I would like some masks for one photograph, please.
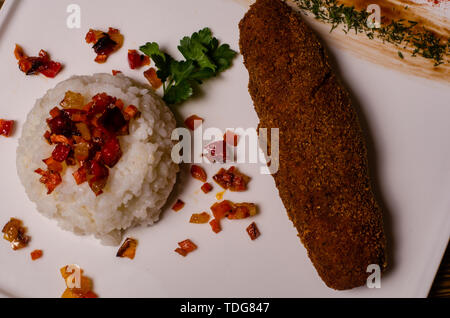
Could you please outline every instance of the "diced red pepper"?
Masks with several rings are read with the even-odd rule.
[[[190,170],[192,177],[199,180],[203,182],[206,182],[207,178],[206,171],[205,173],[204,169],[197,165],[192,165]]]
[[[58,107],[54,107],[51,111],[50,109],[49,115],[50,114],[52,118],[55,118],[61,115],[61,112],[59,108]]]
[[[260,234],[259,230],[256,225],[255,222],[252,222],[247,228],[246,230],[252,241],[253,240],[254,240],[260,236]]]
[[[47,166],[49,171],[52,172],[62,172],[63,168],[62,163],[57,161],[52,157],[48,158],[43,160],[43,161]]]
[[[41,250],[35,250],[30,253],[31,257],[31,258],[33,261],[38,259],[42,257],[43,255],[43,251]]]
[[[47,188],[48,189],[47,194],[51,194],[58,185],[62,182],[62,178],[58,172],[55,172],[45,171],[41,169],[36,169],[35,172],[41,175],[40,182],[44,184]]]
[[[204,183],[201,188],[201,189],[205,194],[210,192],[213,188],[211,184],[209,183]]]
[[[139,110],[134,105],[130,105],[125,108],[124,112],[130,119],[133,118],[139,114]]]
[[[220,220],[223,218],[227,217],[229,213],[233,212],[233,204],[231,201],[225,200],[223,201],[214,203],[210,208],[213,213],[214,217],[216,220]]]
[[[128,50],[128,62],[131,69],[137,69],[145,65],[149,65],[150,64],[150,60],[148,56],[139,54],[137,50]]]
[[[188,253],[184,249],[178,248],[176,248],[175,251],[176,252],[183,256],[184,257],[186,257]]]
[[[178,244],[180,247],[181,248],[188,252],[188,253],[193,251],[197,249],[197,246],[189,239],[187,239],[183,241],[178,243]]]
[[[52,61],[50,61],[46,63],[46,65],[41,70],[40,68],[40,73],[49,78],[53,78],[61,71],[62,67],[61,63]]]
[[[101,159],[104,164],[111,168],[115,166],[120,159],[122,155],[122,153],[119,141],[117,138],[111,138],[106,141],[101,150]]]
[[[6,120],[0,119],[0,135],[6,137],[10,137],[12,133],[14,126],[14,121],[10,120]]]
[[[214,219],[209,222],[209,223],[212,229],[212,231],[216,233],[216,234],[220,232],[221,230],[220,221],[216,220],[218,219]]]
[[[79,185],[87,181],[87,170],[85,166],[81,166],[78,170],[73,173],[73,175],[77,185]]]
[[[174,205],[172,206],[172,210],[174,210],[176,212],[180,211],[184,206],[185,204],[182,200],[178,199]]]
[[[199,117],[196,115],[192,115],[186,119],[184,123],[185,123],[186,127],[193,131],[194,130],[204,121],[203,118]]]
[[[55,148],[52,153],[52,158],[57,161],[59,162],[63,162],[68,156],[71,150],[71,147],[65,144],[61,144],[60,142]]]
[[[148,80],[153,89],[155,89],[155,90],[161,87],[162,86],[162,82],[158,77],[155,69],[153,68],[154,67],[150,68],[146,71],[144,73],[145,78]]]
[[[247,183],[249,182],[250,178],[239,171],[236,167],[233,166],[226,170],[222,167],[217,174],[213,176],[213,180],[223,188],[238,192],[247,190]]]
[[[120,73],[123,73],[121,71],[117,70],[112,70],[112,75],[115,76]]]

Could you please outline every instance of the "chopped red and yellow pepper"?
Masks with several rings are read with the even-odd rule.
[[[189,239],[187,239],[183,241],[178,243],[179,247],[180,248],[176,248],[175,251],[184,257],[191,252],[197,249],[197,246]]]
[[[204,169],[201,167],[197,165],[192,165],[190,170],[191,174],[192,177],[203,182],[206,182],[207,178],[207,175]]]
[[[35,250],[30,253],[31,257],[31,258],[33,261],[38,259],[42,257],[43,255],[43,251],[41,250]]]
[[[185,204],[181,199],[177,199],[176,203],[172,206],[172,210],[174,210],[176,212],[180,211],[184,206]]]
[[[260,234],[259,230],[256,225],[255,222],[252,222],[247,228],[246,230],[252,241],[253,240],[254,240],[260,236]]]
[[[27,230],[23,225],[22,221],[18,219],[14,218],[10,218],[10,221],[5,224],[1,232],[4,233],[3,238],[11,243],[11,249],[16,250],[26,247],[31,239],[31,237],[26,235]]]
[[[83,270],[77,265],[71,265],[70,269],[68,264],[60,269],[61,274],[66,284],[66,289],[60,298],[98,298],[97,294],[93,292],[93,283],[91,279],[83,275]]]
[[[125,108],[123,101],[103,93],[96,95],[86,104],[83,95],[71,91],[67,91],[64,98],[60,103],[61,108],[55,107],[50,112],[51,117],[47,119],[48,131],[43,135],[48,143],[55,146],[51,156],[43,160],[48,170],[38,169],[34,171],[41,175],[40,182],[47,186],[47,193],[51,194],[62,181],[61,174],[66,166],[78,165],[78,169],[73,174],[77,186],[87,181],[92,191],[98,196],[103,193],[109,176],[109,168],[113,168],[121,158],[122,152],[118,137],[124,135],[128,135],[130,120],[138,116],[139,112],[135,106],[130,105]]]
[[[0,119],[0,136],[9,137],[10,137],[14,128],[14,121],[10,120],[8,120]]]
[[[221,186],[222,188],[238,192],[244,191],[247,189],[247,185],[250,179],[250,178],[242,173],[234,166],[233,166],[226,170],[222,167],[217,174],[213,176],[213,180]]]
[[[192,214],[191,218],[190,219],[190,223],[199,224],[203,224],[208,223],[209,219],[210,219],[210,215],[208,213],[204,212],[200,213],[201,214],[196,213]]]
[[[97,55],[94,62],[101,63],[105,63],[108,57],[113,53],[117,51],[122,47],[124,40],[123,36],[118,29],[112,28],[110,27],[107,33],[99,30],[90,29],[85,37],[86,43],[94,45],[92,47]]]
[[[30,57],[26,55],[20,45],[16,44],[14,54],[18,62],[19,69],[27,75],[42,74],[47,77],[53,78],[59,73],[62,68],[61,63],[52,61],[49,55],[46,51],[42,50],[41,49],[37,57]]]
[[[119,249],[116,255],[116,257],[126,257],[132,259],[134,259],[138,242],[137,241],[136,239],[130,238],[126,238],[126,239],[122,245]]]

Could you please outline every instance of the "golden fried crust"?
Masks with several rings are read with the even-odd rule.
[[[240,23],[240,47],[249,75],[249,90],[260,120],[260,127],[280,129],[280,169],[274,176],[279,193],[290,219],[296,228],[309,256],[322,279],[331,288],[342,290],[364,285],[369,274],[366,270],[369,264],[379,264],[383,270],[385,266],[385,239],[382,222],[382,213],[374,197],[368,175],[367,152],[358,119],[347,92],[338,81],[330,67],[323,47],[313,32],[289,6],[278,0],[257,0]]]

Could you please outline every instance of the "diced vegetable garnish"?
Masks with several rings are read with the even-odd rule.
[[[230,145],[236,147],[238,143],[238,135],[232,132],[227,130],[223,137],[225,142]]]
[[[45,171],[39,168],[40,169],[35,170],[36,173],[41,175],[41,177],[39,181],[44,184],[47,188],[47,194],[51,194],[54,190],[62,181],[62,180],[61,176],[59,172],[51,171],[52,170]]]
[[[77,265],[72,265],[70,269],[69,265],[60,268],[61,274],[66,284],[66,289],[60,298],[98,298],[98,295],[92,291],[93,287],[93,283],[91,279],[83,275],[83,270]]]
[[[148,81],[152,87],[152,88],[156,90],[162,86],[162,83],[157,74],[156,70],[152,67],[151,67],[143,73],[145,77]]]
[[[186,127],[193,131],[194,130],[196,129],[198,125],[202,123],[204,120],[204,119],[196,115],[192,115],[186,119],[184,123],[185,123]]]
[[[43,251],[41,250],[35,250],[30,253],[31,257],[31,258],[33,261],[38,259],[42,257],[43,255]]]
[[[190,219],[190,223],[199,224],[203,224],[208,223],[209,219],[210,219],[210,215],[208,213],[204,212],[203,212],[199,214],[192,214],[191,218]]]
[[[145,55],[139,54],[137,50],[128,50],[128,62],[131,69],[137,69],[143,66],[151,64],[150,63],[150,59],[149,57]]]
[[[255,223],[256,222],[252,222],[247,228],[246,230],[252,241],[253,240],[254,240],[260,236],[260,233]]]
[[[256,205],[252,203],[236,203],[234,206],[234,210],[227,215],[228,220],[229,219],[243,219],[257,214]]]
[[[214,203],[210,208],[213,213],[214,217],[216,220],[220,220],[228,216],[228,214],[232,212],[234,208],[232,202],[228,200],[223,200],[225,201]]]
[[[26,247],[30,241],[31,237],[26,235],[26,229],[23,225],[22,221],[15,218],[11,218],[10,221],[5,224],[1,232],[4,233],[3,238],[11,243],[12,250],[17,250]]]
[[[244,191],[247,189],[247,185],[250,179],[249,177],[243,174],[234,166],[233,166],[226,170],[222,167],[217,174],[213,176],[213,180],[217,183],[223,188],[232,191]]]
[[[175,249],[175,251],[184,257],[188,255],[187,254],[197,249],[197,246],[189,239],[183,241],[178,243],[179,247],[180,248]]]
[[[210,190],[211,192],[213,188],[211,184],[209,183],[204,183],[201,188],[201,189],[205,194],[210,192]]]
[[[223,201],[214,203],[210,208],[213,213],[215,219],[220,220],[224,218],[233,219],[243,219],[257,214],[257,209],[255,204],[251,203],[234,203],[228,200]]]
[[[0,136],[9,137],[11,136],[14,126],[14,121],[10,120],[8,120],[0,119]]]
[[[172,210],[174,210],[176,212],[180,211],[184,206],[185,204],[182,200],[178,199],[174,205],[172,206]]]
[[[52,61],[46,51],[41,50],[38,57],[28,57],[20,46],[16,44],[14,52],[15,57],[18,61],[19,69],[27,75],[31,75],[40,73],[49,78],[54,78],[60,71],[62,67],[60,63]]]
[[[206,172],[205,172],[203,168],[197,165],[192,165],[190,170],[191,174],[192,177],[203,182],[206,182],[207,178]]]
[[[130,238],[126,238],[126,239],[122,245],[119,249],[116,255],[118,257],[126,257],[132,259],[134,259],[138,242],[137,241],[136,239]]]
[[[93,48],[97,56],[95,60],[98,63],[104,63],[111,54],[119,50],[122,46],[124,40],[123,36],[118,29],[115,29],[110,27],[107,33],[103,32],[104,31],[90,29],[85,38],[87,44],[93,44]]]
[[[44,134],[44,138],[51,144],[56,144],[51,157],[44,160],[49,170],[38,169],[34,171],[42,176],[40,180],[47,187],[49,195],[62,181],[61,175],[64,163],[68,166],[78,165],[78,169],[73,174],[77,186],[87,181],[90,187],[96,195],[102,194],[107,182],[109,174],[108,168],[113,168],[121,158],[122,152],[118,136],[129,134],[129,121],[138,116],[139,112],[135,106],[131,105],[125,107],[123,101],[103,93],[95,95],[86,105],[83,95],[68,90],[60,104],[63,108],[56,107],[50,110],[50,116],[47,120],[49,130]]]
[[[123,73],[121,71],[117,70],[112,70],[112,75],[115,76],[120,73]]]
[[[218,219],[214,219],[209,222],[209,223],[211,227],[213,232],[218,233],[221,231],[220,221],[216,220]]]

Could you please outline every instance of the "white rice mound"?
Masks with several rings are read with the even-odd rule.
[[[92,76],[74,76],[60,83],[38,100],[28,116],[23,128],[17,151],[17,168],[19,177],[30,200],[36,204],[38,211],[49,218],[57,221],[59,226],[80,235],[93,235],[106,245],[116,245],[120,243],[125,229],[138,225],[151,225],[159,219],[160,212],[175,184],[178,167],[171,159],[171,151],[172,147],[171,134],[176,125],[173,114],[161,99],[151,90],[120,74],[116,76],[108,74],[96,74]],[[43,135],[48,128],[46,121],[52,108],[58,105],[68,90],[83,94],[87,103],[96,94],[104,92],[123,101],[126,106],[131,104],[137,107],[141,113],[140,118],[130,120],[130,135],[119,137],[123,155],[115,167],[109,170],[110,174],[103,194],[96,197],[87,182],[77,186],[72,174],[79,166],[69,167],[62,173],[62,183],[48,196],[45,184],[39,183],[40,175],[34,172],[38,168],[46,169],[43,159],[50,157],[54,148],[45,141]]]

